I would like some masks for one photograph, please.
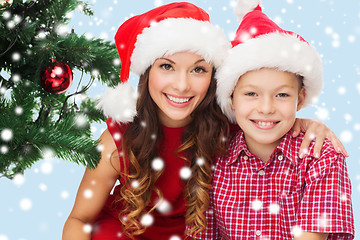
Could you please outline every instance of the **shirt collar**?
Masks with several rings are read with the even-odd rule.
[[[299,138],[296,138],[292,137],[292,130],[291,130],[286,134],[285,134],[280,143],[277,147],[276,150],[279,150],[285,157],[287,159],[293,163],[293,164],[297,165],[299,160],[298,153],[299,147],[300,149],[300,144],[301,142]]]
[[[287,159],[293,163],[293,164],[297,165],[299,160],[298,156],[298,152],[297,150],[300,146],[300,144],[296,142],[299,141],[298,138],[292,138],[292,130],[290,130],[282,139],[280,143],[274,151],[280,151],[285,157]],[[228,153],[225,157],[226,161],[226,165],[230,165],[234,163],[238,158],[243,150],[247,156],[254,156],[248,149],[244,138],[244,134],[242,130],[239,130],[237,134],[233,138],[228,148]]]
[[[226,160],[226,165],[230,165],[234,163],[238,158],[238,157],[242,151],[245,151],[246,154],[250,156],[251,154],[247,148],[246,141],[245,143],[244,135],[242,130],[239,130],[237,134],[233,137],[228,148],[228,153],[225,158]]]

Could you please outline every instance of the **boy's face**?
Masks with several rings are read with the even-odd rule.
[[[233,93],[232,108],[235,112],[236,120],[238,124],[244,132],[246,141],[249,149],[261,147],[275,147],[280,143],[281,139],[292,127],[296,118],[296,112],[301,109],[305,96],[305,89],[301,88],[300,81],[295,74],[279,71],[275,69],[264,68],[262,69],[248,72],[240,77]]]

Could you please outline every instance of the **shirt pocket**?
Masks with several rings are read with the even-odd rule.
[[[281,229],[280,227],[283,236],[292,239],[292,237],[291,233],[296,226],[297,220],[297,212],[299,204],[300,198],[300,193],[296,192],[294,192],[289,194],[283,195],[280,198],[280,205],[279,218]]]

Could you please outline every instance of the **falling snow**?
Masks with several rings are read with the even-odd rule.
[[[309,1],[287,0],[265,5],[264,11],[280,26],[299,33],[312,43],[322,56],[325,86],[321,95],[311,106],[304,110],[303,118],[317,118],[324,122],[335,132],[350,154],[347,163],[353,186],[353,202],[360,202],[360,162],[358,158],[360,150],[360,113],[357,109],[360,102],[360,60],[358,56],[360,33],[360,7],[357,1],[350,0],[347,7],[339,0],[325,0]],[[12,180],[0,180],[1,192],[10,193],[2,196],[1,216],[8,220],[0,230],[0,240],[16,239],[20,240],[37,239],[41,236],[45,239],[60,238],[63,224],[71,210],[84,170],[82,166],[56,160],[54,149],[41,149],[44,160],[39,162],[23,174],[16,174]],[[69,15],[73,20],[68,26],[59,25],[56,30],[60,35],[69,33],[72,26],[77,33],[83,34],[88,39],[99,38],[113,42],[113,37],[120,23],[132,16],[150,8],[172,2],[163,0],[141,1],[141,8],[138,2],[132,1],[124,3],[118,0],[108,1],[87,0],[94,7],[95,15],[90,18],[79,13],[85,6],[80,6],[75,12]],[[196,0],[192,2],[209,11],[212,22],[223,28],[228,39],[232,40],[238,27],[236,19],[231,12],[237,0],[220,1]],[[9,145],[16,137],[16,129],[0,129],[0,160],[2,154],[9,154]],[[5,26],[14,31],[23,18],[19,15],[14,15],[5,10],[0,13],[5,21]],[[266,207],[270,214],[278,214],[280,207],[276,202],[265,207],[260,200],[254,200],[252,204],[254,211]],[[10,60],[18,64],[26,54],[35,54],[34,50],[24,52],[12,52]],[[155,210],[164,213],[170,212],[173,206],[164,198]],[[152,168],[157,171],[163,170],[165,166],[163,159],[155,158],[152,162]],[[96,140],[106,127],[102,125],[90,126]],[[152,225],[154,219],[149,213],[140,218],[144,226]],[[180,177],[184,179],[191,178],[191,168],[185,167],[180,172]],[[14,106],[15,117],[23,117],[25,106]],[[22,82],[21,72],[12,76],[10,80],[16,85]],[[30,230],[19,235],[17,226],[26,224]],[[9,94],[8,89],[0,83],[0,98]],[[88,199],[93,198],[93,190],[87,189],[81,194]],[[298,225],[291,230],[294,236],[301,236],[302,230]],[[36,39],[42,41],[47,38],[47,34],[39,30]],[[319,225],[326,226],[327,222],[325,214],[318,219]],[[87,123],[86,119],[79,117],[76,123],[80,127]],[[102,93],[100,85],[91,94],[90,98]],[[99,70],[93,69],[90,77],[99,78]],[[84,225],[83,231],[88,233],[92,231],[92,225]],[[360,216],[360,209],[354,207],[354,214],[358,220]],[[113,60],[113,66],[120,67],[121,61],[117,58]],[[203,166],[204,160],[200,157],[196,162],[198,166]],[[180,236],[173,235],[169,240],[181,240]],[[138,187],[139,182],[134,181],[130,184],[134,188]],[[341,201],[347,201],[347,195],[341,195]],[[121,134],[115,134],[116,140],[121,140]],[[104,146],[99,145],[97,150],[102,151]],[[136,84],[136,78],[130,77],[131,81]],[[157,139],[156,134],[152,134],[151,139]],[[253,32],[243,38],[248,39]],[[355,226],[358,233],[360,226]],[[1,72],[2,78],[7,74]],[[40,205],[44,210],[39,210]]]
[[[163,199],[157,204],[159,204],[156,209],[160,212],[164,214],[171,212],[172,208],[172,206],[170,202],[165,199]]]
[[[153,158],[152,164],[153,165],[151,165],[154,170],[159,171],[163,169],[165,164],[163,160],[160,158],[155,158],[154,160]]]
[[[188,167],[183,167],[180,171],[180,177],[185,180],[190,178],[192,174],[192,172],[190,168]]]
[[[3,129],[1,132],[1,139],[6,142],[11,141],[13,137],[13,131],[10,129]]]
[[[141,224],[145,226],[149,226],[153,224],[154,219],[152,215],[150,214],[144,214],[141,218],[140,220]]]

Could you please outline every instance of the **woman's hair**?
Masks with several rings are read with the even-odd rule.
[[[152,211],[157,207],[147,208],[151,200],[151,194],[155,192],[160,200],[163,194],[154,184],[162,172],[152,169],[151,164],[154,158],[158,157],[159,142],[162,136],[161,125],[157,114],[158,108],[149,93],[148,84],[150,67],[140,78],[138,87],[139,97],[137,101],[137,115],[124,133],[122,138],[123,160],[123,166],[127,167],[126,158],[129,166],[121,174],[125,182],[121,187],[119,195],[116,202],[120,202],[124,209],[119,213],[119,218],[123,225],[124,234],[130,236],[142,234],[147,228],[140,223],[141,216]],[[225,153],[226,139],[229,129],[227,118],[222,113],[216,102],[215,96],[216,90],[215,69],[213,71],[209,88],[205,97],[191,115],[192,120],[182,135],[182,144],[175,154],[185,160],[185,164],[192,170],[192,175],[185,183],[184,195],[186,200],[185,224],[192,226],[188,233],[194,235],[206,228],[206,219],[204,214],[209,205],[209,192],[211,188],[212,173],[211,168],[213,159],[218,155]],[[134,180],[137,185],[134,187]],[[185,153],[180,156],[180,152]]]

